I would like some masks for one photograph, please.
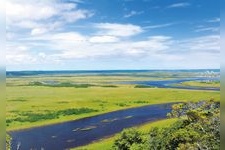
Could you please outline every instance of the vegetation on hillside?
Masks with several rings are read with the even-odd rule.
[[[152,128],[148,136],[144,136],[138,131],[134,129],[124,130],[120,135],[114,142],[113,148],[117,150],[219,150],[220,140],[220,134],[219,130],[220,122],[220,103],[212,101],[201,101],[194,103],[187,103],[175,104],[171,113],[168,114],[169,117],[179,117],[178,121],[168,127],[160,128],[156,127]]]

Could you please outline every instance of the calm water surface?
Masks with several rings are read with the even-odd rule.
[[[220,91],[220,88],[214,87],[205,87],[189,86],[185,86],[179,85],[179,86],[175,84],[179,84],[183,82],[190,81],[205,81],[209,80],[218,81],[221,79],[219,78],[207,78],[201,77],[203,78],[190,78],[176,79],[168,80],[152,81],[139,81],[123,82],[119,82],[123,84],[125,83],[126,84],[133,84],[144,85],[160,88],[174,88],[181,89],[198,90],[207,90]]]
[[[122,131],[125,127],[126,128],[157,120],[166,118],[166,114],[171,111],[171,105],[175,103],[169,103],[165,104],[161,104],[145,106],[112,112],[88,118],[57,124],[28,129],[10,132],[10,134],[13,138],[12,143],[12,150],[28,150],[32,149],[39,150],[59,150],[68,149],[74,147],[85,145],[97,140],[110,136]]]

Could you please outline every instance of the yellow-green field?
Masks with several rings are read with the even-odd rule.
[[[108,84],[112,82],[116,82],[137,81],[156,80],[163,80],[172,79],[174,78],[168,77],[164,78],[160,77],[156,78],[156,77],[135,76],[107,76],[91,75],[93,76],[83,75],[84,76],[76,75],[77,76],[72,75],[58,76],[57,75],[51,76],[45,76],[39,75],[41,76],[28,76],[21,78],[22,77],[7,78],[7,83],[6,81],[7,86],[11,86],[26,85],[33,81],[48,81],[67,82],[79,83],[104,84]]]
[[[203,81],[205,82],[199,81],[186,81],[188,82],[183,82],[182,85],[189,86],[205,87],[220,87],[220,82],[210,81]]]
[[[118,136],[118,134],[117,134],[113,136],[108,138],[102,139],[98,141],[96,141],[88,145],[79,147],[72,149],[73,150],[108,150],[112,149],[113,143]],[[151,129],[151,128],[156,127],[165,127],[170,125],[176,121],[176,119],[164,119],[166,120],[162,120],[151,123],[147,123],[143,125],[136,127],[135,128],[139,131],[143,133],[144,135],[148,136],[148,134]]]
[[[78,119],[117,110],[146,105],[153,104],[173,102],[196,101],[210,99],[220,100],[220,91],[205,91],[174,89],[144,88],[134,88],[134,85],[122,85],[116,84],[116,87],[102,87],[102,85],[110,85],[116,81],[133,81],[146,80],[146,77],[141,78],[137,77],[123,76],[80,76],[56,76],[52,77],[44,76],[37,76],[33,77],[13,78],[7,78],[7,84],[6,93],[7,101],[6,112],[7,130],[18,129],[55,123]],[[29,86],[29,83],[39,81],[46,81],[48,80],[52,80],[60,82],[84,83],[95,84],[95,86],[85,88],[63,87],[33,86]],[[160,78],[153,78],[158,80]],[[149,81],[152,78],[148,78]]]

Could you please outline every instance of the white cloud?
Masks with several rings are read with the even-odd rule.
[[[24,21],[19,22],[13,25],[16,26],[17,26],[21,28],[25,28],[30,29],[42,26],[43,25],[34,21],[32,21],[28,20],[30,21],[26,20]]]
[[[53,40],[59,42],[74,42],[72,43],[79,42],[85,42],[87,40],[86,37],[78,33],[74,32],[67,32],[63,33],[59,33],[51,35],[48,37],[46,38],[52,41]]]
[[[87,10],[82,9],[78,9],[76,4],[74,3],[64,3],[56,0],[52,0],[46,1],[42,0],[22,1],[24,0],[19,1],[15,0],[10,0],[6,2],[6,21],[7,29],[10,30],[19,27],[19,28],[30,29],[31,35],[35,35],[36,32],[40,33],[40,28],[43,33],[43,29],[45,29],[45,32],[51,31],[61,27],[66,24],[69,23],[75,22],[79,20],[88,18],[94,15],[93,12],[91,12]]]
[[[108,43],[117,42],[120,40],[116,37],[112,36],[94,36],[92,37],[88,40],[92,43]]]
[[[165,36],[150,36],[152,37],[148,37],[146,40],[134,41],[133,42],[131,41],[125,44],[123,48],[124,48],[125,55],[128,54],[130,55],[131,54],[134,56],[140,56],[140,55],[144,57],[150,56],[154,56],[158,54],[157,53],[163,50],[169,49],[171,45],[173,42],[171,37]]]
[[[192,55],[202,55],[202,57],[205,57],[205,55],[212,55],[212,57],[219,57],[220,50],[220,46],[219,44],[220,40],[220,36],[216,35],[210,35],[206,36],[203,36],[192,38],[180,40],[174,40],[173,42],[168,49],[162,51],[161,54],[165,54],[180,55],[180,56],[183,55],[184,57],[188,57],[192,58]],[[201,59],[200,57],[199,59]],[[194,59],[193,61],[195,61]]]
[[[161,41],[165,41],[171,39],[171,37],[160,35],[156,36],[152,36],[148,38],[152,40],[156,40],[159,41],[157,40]]]
[[[36,61],[36,58],[31,56],[31,54],[29,54],[29,47],[21,45],[7,45],[6,50],[6,63],[9,64],[21,64],[32,63]]]
[[[68,0],[68,2],[70,2],[81,3],[85,3],[84,2],[83,0]]]
[[[43,49],[53,50],[52,52],[47,54],[43,52],[36,53],[35,55],[30,53],[29,49],[34,49],[35,47],[25,48],[18,46],[8,47],[7,59],[7,63],[13,64],[20,63],[24,64],[29,62],[34,63],[38,63],[42,62],[55,63],[56,61],[63,62],[67,60],[85,60],[94,59],[109,58],[116,57],[113,59],[121,58],[125,58],[126,60],[133,59],[140,59],[152,60],[160,62],[166,66],[167,63],[170,62],[169,64],[180,65],[176,63],[181,62],[181,65],[185,64],[190,67],[196,63],[204,64],[204,60],[206,64],[210,66],[217,66],[209,63],[217,59],[218,59],[220,49],[219,45],[219,41],[220,37],[216,35],[203,36],[199,37],[182,40],[176,40],[171,37],[162,35],[155,36],[151,36],[141,40],[139,39],[135,40],[129,39],[120,39],[116,37],[112,36],[103,36],[89,35],[89,36],[74,32],[63,32],[55,34],[47,35],[40,35],[33,38],[39,38],[43,40],[48,43]]]
[[[117,59],[130,60],[146,60],[146,63],[152,63],[152,60],[159,62],[163,65],[182,65],[186,64],[195,66],[195,64],[199,62],[204,65],[204,61],[209,64],[217,61],[220,50],[219,43],[220,35],[212,35],[197,37],[191,37],[187,39],[175,39],[169,35],[154,35],[154,32],[146,32],[144,30],[168,27],[175,23],[157,24],[143,27],[129,23],[124,23],[119,22],[111,23],[108,22],[87,24],[84,26],[77,21],[89,18],[94,15],[93,11],[79,8],[77,3],[83,3],[83,0],[69,0],[65,2],[56,0],[34,0],[30,1],[24,0],[7,0],[7,13],[6,17],[7,23],[6,29],[7,47],[6,57],[7,65],[14,64],[18,65],[25,64],[54,64],[54,62],[72,62],[76,60],[88,61],[109,58],[117,61]],[[211,31],[217,31],[220,29],[211,25],[211,27],[204,26],[196,28],[196,32]],[[189,3],[176,3],[167,7],[172,8],[186,7],[190,5]],[[131,11],[123,16],[128,18],[144,12]],[[220,21],[220,18],[213,18],[210,20],[204,20],[207,24]]]
[[[212,23],[216,22],[220,22],[220,18],[216,18],[206,21],[208,22],[212,22]]]
[[[200,28],[195,30],[195,32],[201,32],[208,31],[215,32],[219,31],[219,28],[217,27],[207,27],[203,28]]]
[[[36,46],[40,46],[39,44],[35,43],[36,44],[22,43],[15,43],[17,42],[11,43],[11,42],[6,44],[6,62],[7,66],[13,65],[17,66],[17,65],[21,66],[22,65],[33,65],[40,64],[42,65],[51,63],[52,64],[56,64],[60,61],[52,55],[46,54],[45,52],[40,52],[33,50],[38,47],[34,47]],[[43,49],[38,49],[41,50],[43,51]],[[50,47],[45,47],[48,48]]]
[[[36,2],[32,4],[33,3],[15,3],[11,1],[7,1],[6,4],[6,13],[7,19],[11,20],[12,21],[30,20],[42,20],[47,19],[57,14],[58,13],[56,8],[55,8],[49,3],[36,3]]]
[[[78,10],[76,11],[70,12],[66,12],[63,14],[62,15],[63,18],[68,22],[74,22],[78,20],[88,18],[92,16],[94,14],[86,10]]]
[[[177,3],[169,5],[167,8],[178,8],[190,6],[190,4],[185,2],[183,3]]]
[[[91,40],[78,43],[70,42],[69,44],[68,41],[60,40],[60,42],[56,40],[55,40],[53,44],[52,43],[53,49],[58,49],[57,54],[53,56],[55,57],[59,57],[62,59],[79,59],[92,58],[105,57],[117,55],[123,57],[134,57],[154,55],[159,51],[163,50],[168,49],[171,44],[171,37],[161,36],[157,36],[149,37],[149,38],[145,40],[133,41],[128,40],[128,41],[121,40],[119,41],[113,37],[109,36],[105,36],[99,37],[94,36],[89,38]]]
[[[96,24],[95,27],[101,29],[101,32],[100,30],[99,34],[104,35],[114,36],[123,37],[136,35],[141,33],[142,31],[143,33],[143,29],[139,26],[130,24],[125,24],[109,23],[98,23],[100,24]]]
[[[151,29],[162,28],[167,27],[173,25],[173,23],[168,23],[164,24],[161,24],[148,26],[142,27],[145,29]]]
[[[34,28],[33,30],[32,28],[31,35],[37,35],[45,33],[48,31],[46,28]]]
[[[201,53],[205,53],[218,54],[220,51],[220,36],[218,35],[208,35],[210,36],[205,36],[194,38],[190,40],[184,41],[184,43],[189,49],[195,53],[196,52]]]
[[[6,32],[6,40],[11,40],[17,36],[12,32]]]
[[[61,3],[58,1],[29,1],[26,3],[20,3],[11,1],[7,1],[6,4],[6,16],[8,23],[17,21],[15,22],[25,21],[29,22],[36,21],[42,21],[55,17],[59,17],[64,20],[67,21],[72,22],[76,21],[80,19],[84,19],[92,16],[94,14],[88,11],[89,10],[78,9],[76,4],[72,3]]]
[[[46,57],[46,54],[42,52],[41,52],[37,54],[39,55],[37,56],[39,56],[43,59],[47,58]]]
[[[129,13],[124,15],[125,18],[128,18],[133,16],[142,14],[144,12],[140,11],[141,12],[134,11],[133,11],[129,12]]]

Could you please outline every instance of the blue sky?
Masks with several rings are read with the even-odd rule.
[[[126,69],[179,69],[220,68],[220,32],[219,28],[220,24],[220,10],[219,1],[207,0],[101,0],[34,0],[30,1],[22,0],[8,0],[6,3],[6,39],[7,37],[6,56],[7,70],[103,70]]]

